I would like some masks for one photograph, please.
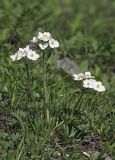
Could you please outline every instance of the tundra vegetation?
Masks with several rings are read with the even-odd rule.
[[[114,159],[115,146],[114,141],[115,121],[114,117],[115,111],[115,53],[115,0],[65,0],[35,0],[37,1],[27,0],[0,0],[0,60],[0,159],[3,160],[89,160],[95,160]],[[73,64],[68,64],[69,61]]]

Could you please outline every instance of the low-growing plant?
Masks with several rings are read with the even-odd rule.
[[[29,46],[28,44],[25,48],[19,48],[19,49],[15,54],[10,56],[10,57],[12,60],[13,61],[20,61],[21,59],[21,64],[22,62],[25,66],[26,70],[27,82],[26,80],[27,88],[27,92],[26,101],[27,103],[30,98],[30,100],[32,99],[31,95],[32,97],[31,83],[33,82],[30,82],[30,71],[29,66],[31,62],[38,60],[42,55],[43,62],[42,60],[43,66],[43,76],[44,94],[44,106],[46,109],[46,113],[47,121],[49,121],[50,117],[50,115],[48,105],[49,105],[48,98],[49,100],[47,86],[46,74],[47,70],[46,65],[47,67],[47,61],[46,57],[48,53],[47,52],[48,48],[50,50],[53,55],[53,51],[50,49],[54,49],[59,47],[59,42],[53,38],[51,34],[48,32],[43,32],[45,33],[39,32],[37,37],[33,37],[33,39],[29,42],[31,42]]]

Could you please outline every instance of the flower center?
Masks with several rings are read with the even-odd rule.
[[[18,53],[16,53],[16,59],[18,59]]]
[[[86,76],[90,76],[90,74],[86,74]]]
[[[26,52],[26,50],[24,50],[23,53],[24,55]]]
[[[47,38],[47,34],[44,34],[43,37],[46,38]]]
[[[83,78],[82,74],[81,76],[80,74],[79,78]]]
[[[50,43],[53,45],[56,43],[53,41]]]
[[[34,54],[30,54],[30,57],[33,58],[34,56]]]
[[[98,88],[100,88],[100,85],[98,84],[95,86]]]

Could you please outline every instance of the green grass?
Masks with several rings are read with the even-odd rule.
[[[114,76],[115,69],[114,65],[115,61],[115,25],[114,21],[115,13],[115,2],[107,0],[95,1],[97,0],[89,0],[85,1],[81,0],[54,0],[43,1],[19,0],[19,2],[6,0],[1,0],[0,5],[0,19],[2,23],[0,25],[0,63],[0,119],[0,160],[53,160],[57,159],[62,160],[85,160],[90,159],[82,153],[85,152],[92,151],[92,160],[102,160],[109,155],[114,159],[114,152],[115,148],[114,139],[114,127],[115,121],[114,117],[115,109],[115,74]],[[79,87],[79,83],[73,80],[71,76],[63,71],[55,68],[55,64],[56,60],[49,61],[46,74],[47,76],[50,116],[50,121],[47,123],[46,116],[46,107],[44,104],[43,81],[43,75],[42,58],[30,65],[30,72],[32,100],[28,96],[28,102],[25,89],[26,85],[26,72],[25,68],[22,64],[11,62],[10,55],[15,53],[19,47],[23,47],[28,44],[30,39],[37,34],[38,30],[50,31],[59,41],[61,45],[57,52],[68,57],[80,66],[80,71],[82,72],[90,70],[98,80],[102,80],[107,89],[105,93],[92,92],[85,90],[82,93]]]

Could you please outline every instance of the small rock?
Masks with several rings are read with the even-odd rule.
[[[57,68],[60,69],[64,70],[65,72],[72,75],[72,74],[77,73],[75,74],[79,73],[79,68],[78,64],[77,64],[73,61],[67,57],[64,57],[57,60]]]
[[[113,160],[108,156],[104,159],[107,160]]]

